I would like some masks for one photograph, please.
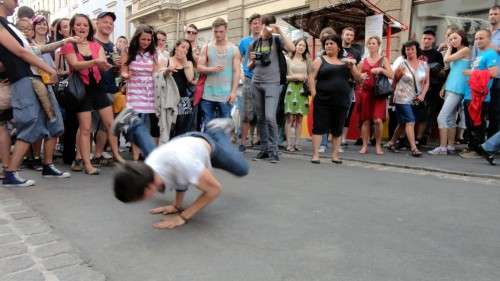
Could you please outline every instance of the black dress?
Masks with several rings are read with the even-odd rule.
[[[192,102],[190,94],[188,90],[189,82],[187,78],[183,69],[182,68],[172,74],[172,75],[176,83],[180,96],[180,101],[178,105],[178,114],[175,125],[171,133],[171,138],[185,133],[191,131],[192,127],[193,118],[193,113]]]
[[[318,135],[329,133],[336,137],[341,136],[347,114],[351,101],[351,87],[349,83],[350,71],[348,67],[344,64],[337,65],[328,63],[322,55],[321,60],[322,62],[317,75],[316,91],[317,93],[313,102],[314,106],[313,115],[313,134]]]

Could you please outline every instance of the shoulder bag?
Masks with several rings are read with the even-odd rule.
[[[393,94],[393,90],[392,85],[389,80],[388,77],[382,74],[377,74],[375,77],[375,83],[374,94],[375,98],[386,98],[391,95]],[[381,62],[381,66],[383,69],[384,65],[384,57],[382,57]]]
[[[66,82],[65,94],[69,94],[70,95],[78,102],[79,102],[84,98],[85,94],[85,87],[83,82],[78,71],[73,70],[69,75],[67,79],[66,80],[65,78]],[[79,53],[78,47],[76,43],[72,43],[76,54],[80,54]],[[90,72],[89,75],[91,75]]]
[[[411,74],[413,79],[414,85],[415,94],[418,96],[419,94],[418,90],[417,83],[414,72],[408,64],[406,60],[404,60],[404,63],[406,67],[407,67]],[[412,105],[415,107],[419,107],[424,105],[420,100],[416,99],[415,98]],[[420,65],[420,62],[419,63]]]
[[[204,89],[207,77],[208,76],[204,73],[201,73],[199,77],[194,91],[193,98],[193,106],[195,106],[199,104],[203,96]],[[206,53],[206,57],[207,61],[206,64],[208,67],[208,49],[209,47],[207,43]]]

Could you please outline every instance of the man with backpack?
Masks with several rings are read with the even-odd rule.
[[[293,52],[295,48],[293,43],[282,31],[276,23],[276,18],[271,15],[264,15],[261,19],[263,26],[260,36],[252,44],[249,51],[249,62],[248,67],[253,70],[252,84],[251,88],[256,100],[256,109],[261,145],[260,151],[257,155],[254,160],[269,159],[271,163],[275,163],[279,162],[278,149],[278,126],[276,120],[276,113],[278,106],[282,89],[286,82],[286,75],[287,71],[284,51],[289,52]]]

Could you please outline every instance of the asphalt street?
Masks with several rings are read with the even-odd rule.
[[[148,202],[126,205],[114,199],[111,187],[111,169],[104,169],[104,175],[94,177],[76,173],[70,180],[47,180],[25,171],[23,176],[32,176],[39,182],[35,188],[14,190],[16,196],[46,219],[58,234],[77,247],[95,269],[114,281],[237,281],[305,281],[320,280],[357,281],[446,281],[497,281],[500,277],[500,187],[497,182],[482,182],[478,180],[459,177],[436,176],[431,173],[414,172],[349,162],[339,166],[323,160],[322,165],[315,165],[299,157],[284,157],[279,165],[262,162],[251,162],[251,174],[244,178],[236,178],[222,171],[215,172],[224,185],[221,197],[184,226],[174,230],[155,230],[150,225],[161,219],[161,215],[149,215],[148,209],[170,202],[174,195],[171,191]],[[198,192],[190,189],[187,196],[188,201],[193,200]]]

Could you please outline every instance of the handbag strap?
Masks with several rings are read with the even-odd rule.
[[[417,84],[414,72],[413,71],[409,65],[408,64],[406,60],[403,61],[406,67],[407,67],[411,74],[413,79],[415,91],[415,92],[418,96],[418,91]]]

